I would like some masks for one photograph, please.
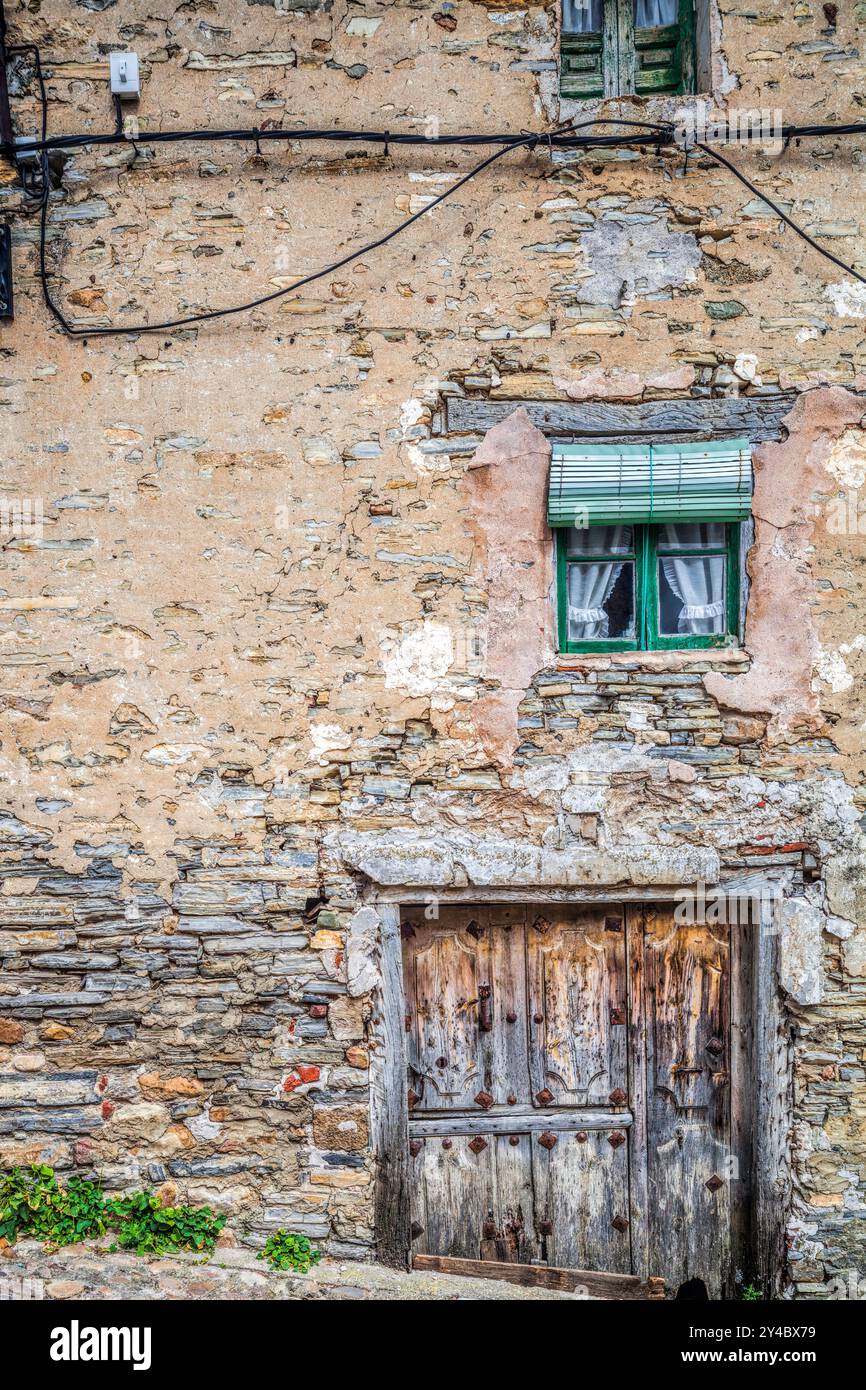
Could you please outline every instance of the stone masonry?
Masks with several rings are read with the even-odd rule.
[[[777,1190],[787,1216],[786,1292],[824,1297],[832,1280],[866,1277],[866,767],[863,684],[866,667],[866,294],[788,231],[761,201],[705,157],[624,148],[551,154],[543,146],[506,157],[402,237],[312,287],[237,318],[154,335],[68,340],[43,307],[37,275],[38,227],[12,168],[0,166],[0,214],[12,222],[17,317],[1,326],[2,500],[38,499],[41,534],[3,532],[0,573],[0,1169],[32,1161],[224,1210],[242,1250],[281,1226],[310,1236],[332,1261],[370,1259],[375,1249],[369,1110],[372,888],[504,885],[671,885],[770,872],[784,892],[781,979],[790,1043],[790,1136]],[[470,167],[472,152],[363,145],[148,144],[154,129],[260,125],[520,131],[591,113],[670,118],[673,98],[561,104],[557,95],[558,5],[412,0],[174,0],[157,13],[142,0],[10,0],[10,42],[38,42],[46,68],[52,133],[111,129],[108,53],[133,47],[143,62],[137,148],[82,149],[58,164],[48,217],[48,273],[66,312],[84,328],[208,309],[284,287],[423,206]],[[748,398],[792,393],[781,440],[758,445],[744,645],[738,651],[556,656],[550,537],[542,523],[549,443],[527,417],[525,403],[718,398],[738,392]],[[859,120],[866,73],[866,5],[762,0],[744,8],[711,0],[714,102],[779,110],[786,122]],[[729,151],[753,182],[837,254],[865,273],[863,140],[818,138],[783,149]],[[515,404],[486,437],[448,428],[447,403],[460,397]],[[34,132],[38,89],[26,56],[9,69],[19,132]]]

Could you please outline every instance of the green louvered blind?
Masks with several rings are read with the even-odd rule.
[[[750,443],[745,438],[692,444],[632,445],[554,444],[549,483],[548,518],[551,527],[587,526],[625,522],[643,523],[685,521],[738,522],[750,516],[753,481]]]

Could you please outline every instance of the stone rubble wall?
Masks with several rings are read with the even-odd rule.
[[[0,170],[0,214],[13,217],[16,319],[2,326],[3,497],[40,499],[42,535],[5,535],[0,555],[0,1167],[33,1160],[226,1210],[239,1241],[256,1248],[279,1225],[310,1235],[335,1258],[368,1256],[374,1241],[368,1125],[370,968],[349,976],[351,927],[372,875],[398,885],[424,866],[429,887],[500,883],[675,884],[700,869],[785,875],[783,980],[793,1043],[791,1279],[808,1296],[866,1267],[866,909],[863,868],[864,771],[866,364],[863,293],[780,226],[765,204],[705,159],[621,150],[549,155],[542,147],[504,159],[403,238],[295,296],[236,319],[154,336],[67,341],[42,307],[36,272],[37,231],[10,170]],[[49,214],[49,263],[58,297],[82,327],[226,304],[279,287],[395,223],[464,173],[474,156],[445,150],[326,146],[147,145],[147,129],[275,123],[409,129],[531,129],[566,114],[556,99],[557,6],[494,3],[194,0],[155,13],[143,0],[9,2],[10,39],[44,47],[54,132],[111,128],[107,52],[132,46],[143,59],[140,147],[83,151],[68,160]],[[761,448],[745,660],[557,662],[551,648],[549,540],[542,537],[545,446],[516,417],[492,440],[447,432],[444,404],[456,395],[519,402],[759,396],[802,392],[781,444]],[[759,1],[745,10],[712,4],[716,96],[739,108],[778,108],[786,121],[860,119],[866,49],[865,7]],[[838,253],[864,269],[862,144],[824,140],[735,156],[751,178]],[[22,62],[10,80],[19,128],[35,128],[34,73]],[[629,101],[604,108],[639,118],[671,115],[674,103]]]

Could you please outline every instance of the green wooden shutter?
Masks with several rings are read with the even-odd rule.
[[[671,93],[685,93],[694,90],[694,0],[680,0],[677,24],[634,29],[635,69],[634,89],[637,94],[648,95]]]
[[[631,445],[554,444],[549,483],[548,520],[551,527],[586,526],[623,522],[644,523],[683,521],[739,522],[750,516],[753,481],[750,443],[744,439],[686,444]]]
[[[603,49],[603,35],[596,33],[562,34],[561,53],[560,90],[562,95],[577,99],[586,99],[604,96]]]

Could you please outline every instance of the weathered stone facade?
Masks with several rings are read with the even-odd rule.
[[[375,1242],[369,1133],[370,996],[376,984],[370,885],[447,887],[672,886],[747,871],[774,873],[786,896],[779,981],[790,1031],[790,1144],[777,1195],[788,1216],[788,1281],[807,1297],[866,1265],[866,883],[863,879],[866,397],[863,290],[810,250],[728,174],[703,157],[625,148],[551,154],[543,148],[509,155],[401,238],[303,293],[237,318],[158,335],[70,341],[54,326],[39,297],[36,219],[15,214],[16,321],[2,325],[3,496],[42,500],[43,535],[4,538],[0,587],[2,873],[0,916],[0,1167],[37,1159],[123,1187],[142,1183],[226,1210],[242,1242],[284,1225],[316,1238],[333,1257],[366,1256]],[[147,145],[149,129],[279,124],[407,129],[536,129],[579,110],[557,99],[558,5],[405,2],[183,3],[157,18],[142,0],[8,4],[12,42],[38,41],[48,72],[52,133],[111,128],[107,52],[137,49],[144,76],[138,149],[81,150],[68,160],[49,210],[49,263],[56,294],[80,326],[215,308],[283,286],[420,207],[468,168],[473,154],[366,146]],[[735,389],[748,399],[795,392],[780,441],[759,445],[743,651],[557,658],[544,495],[549,446],[520,403],[719,398]],[[857,119],[866,71],[866,5],[762,0],[745,10],[712,3],[714,100],[780,110],[786,123]],[[823,139],[733,155],[749,177],[845,259],[865,271],[863,140]],[[516,404],[487,437],[449,429],[445,404],[462,396]],[[10,81],[19,130],[31,132],[37,103],[32,67],[19,60]],[[603,108],[645,119],[671,114],[675,102],[631,100]],[[11,217],[22,191],[7,169],[0,208]]]

